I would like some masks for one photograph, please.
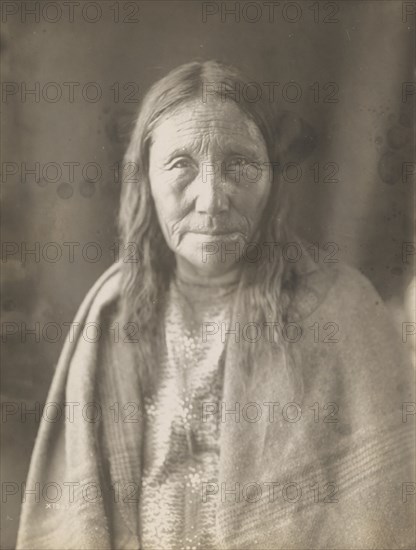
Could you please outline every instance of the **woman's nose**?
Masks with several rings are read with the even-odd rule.
[[[228,210],[229,206],[229,199],[224,188],[224,184],[221,180],[219,167],[217,171],[213,166],[212,169],[202,170],[198,178],[196,189],[196,195],[195,208],[197,212],[215,215]]]

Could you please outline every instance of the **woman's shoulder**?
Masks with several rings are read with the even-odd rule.
[[[67,336],[60,358],[58,365],[66,362],[74,355],[75,351],[93,343],[97,344],[103,340],[98,335],[105,334],[107,326],[110,326],[115,314],[119,309],[119,301],[121,289],[121,271],[119,263],[115,263],[107,269],[97,280],[87,293],[77,311],[74,318]]]
[[[371,282],[355,268],[341,263],[328,266],[316,266],[313,270],[303,274],[294,299],[297,316],[290,319],[298,322],[302,330],[303,338],[298,339],[302,360],[303,370],[309,377],[311,387],[318,388],[327,387],[330,395],[335,395],[334,400],[351,415],[350,421],[352,425],[361,425],[363,420],[376,426],[383,419],[388,417],[401,426],[403,402],[414,402],[414,392],[415,372],[389,309]]]
[[[327,264],[323,263],[314,263],[310,256],[305,259],[300,267],[296,269],[296,280],[290,308],[291,315],[299,320],[304,319],[313,314],[323,313],[329,313],[333,311],[342,312],[346,315],[352,315],[357,311],[373,312],[378,307],[383,308],[383,301],[372,283],[357,269],[347,264],[340,262]]]
[[[349,314],[353,314],[355,309],[370,311],[372,312],[379,307],[384,308],[384,303],[378,292],[370,280],[357,269],[349,265],[342,263],[330,267],[331,275],[325,275],[330,282],[326,296],[326,300],[322,303],[322,307],[327,307],[340,309]]]
[[[102,311],[111,305],[115,304],[119,301],[121,289],[121,267],[119,263],[114,263],[101,275],[90,289],[81,304],[74,320],[79,322],[83,319],[91,317],[100,317]]]

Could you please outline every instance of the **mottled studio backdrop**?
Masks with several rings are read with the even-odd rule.
[[[411,282],[415,239],[412,230],[414,172],[412,119],[416,86],[413,71],[415,2],[389,1],[203,2],[198,1],[80,2],[2,2],[1,72],[2,82],[2,278],[3,284],[2,325],[4,350],[2,360],[2,398],[8,407],[2,419],[3,442],[2,481],[21,484],[25,479],[38,425],[35,415],[20,415],[44,401],[70,321],[89,287],[114,259],[117,238],[115,224],[120,190],[118,168],[140,101],[151,84],[175,66],[191,60],[215,58],[241,66],[253,79],[251,90],[241,90],[254,99],[258,90],[267,95],[281,113],[278,131],[285,154],[282,179],[292,197],[292,223],[299,233],[314,243],[314,251],[352,264],[364,271],[390,306],[400,335],[402,322],[410,322],[408,286]],[[8,484],[2,514],[2,548],[14,547],[22,495]]]

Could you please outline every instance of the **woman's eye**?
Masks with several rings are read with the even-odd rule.
[[[226,163],[228,168],[239,168],[243,167],[246,163],[247,162],[245,158],[241,157],[239,157],[231,159]]]
[[[189,168],[191,165],[190,161],[187,159],[178,159],[170,165],[170,169],[176,168],[179,169]]]

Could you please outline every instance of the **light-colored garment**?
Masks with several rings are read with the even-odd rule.
[[[415,542],[415,498],[411,491],[415,482],[414,371],[409,367],[383,302],[369,282],[354,269],[344,266],[318,266],[306,255],[292,267],[297,272],[287,321],[300,324],[303,336],[293,345],[304,382],[303,396],[299,398],[285,367],[285,358],[279,351],[272,357],[257,357],[251,376],[245,376],[236,357],[234,340],[227,340],[222,394],[228,410],[235,404],[279,402],[273,423],[266,413],[256,423],[229,416],[221,425],[218,488],[211,495],[216,507],[216,533],[219,549],[281,550],[414,548]],[[82,329],[88,322],[114,328],[120,297],[120,265],[115,265],[101,277],[84,301],[75,320],[79,325],[74,338],[66,343],[47,399],[63,406],[64,402],[101,403],[102,414],[99,422],[57,420],[41,424],[30,467],[27,487],[55,482],[64,489],[57,508],[29,495],[23,506],[17,544],[18,549],[140,549],[138,491],[141,484],[144,418],[138,413],[132,422],[114,420],[114,403],[142,405],[142,393],[137,365],[137,344],[114,340],[114,331],[104,331],[101,339],[93,344],[82,337]],[[102,498],[86,499],[85,487],[92,483],[102,489]],[[282,407],[297,400],[302,414],[297,422],[288,422],[296,410]],[[243,324],[251,318],[236,302],[235,317]],[[337,405],[337,423],[328,422],[334,409],[330,403]],[[75,484],[71,501],[64,484]],[[270,494],[271,483],[277,488]]]
[[[217,549],[215,522],[215,501],[210,499],[205,502],[201,501],[201,487],[203,483],[218,483],[219,445],[220,425],[219,418],[204,411],[209,411],[221,401],[222,391],[224,350],[225,342],[219,327],[230,320],[230,310],[236,284],[225,287],[210,287],[185,283],[175,278],[171,282],[164,320],[164,340],[161,344],[162,351],[156,386],[152,396],[145,398],[145,426],[142,483],[139,502],[139,517],[140,539],[144,550],[185,550],[189,548]]]

